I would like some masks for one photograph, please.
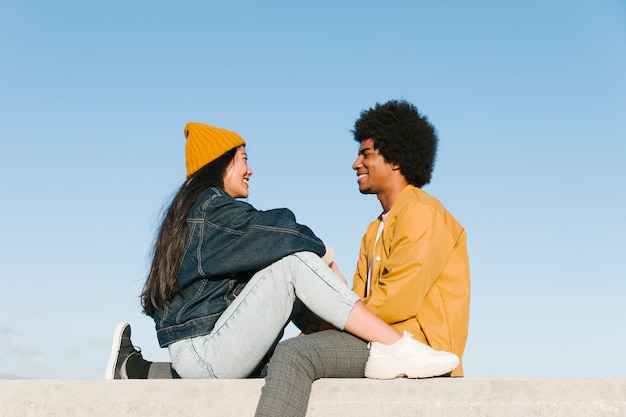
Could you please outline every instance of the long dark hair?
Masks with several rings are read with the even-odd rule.
[[[188,212],[202,193],[212,187],[224,188],[224,175],[229,165],[233,160],[238,148],[234,148],[213,161],[207,164],[193,174],[185,181],[177,192],[170,205],[161,224],[152,252],[152,265],[141,294],[141,304],[145,313],[152,318],[157,310],[170,303],[177,285],[177,280],[184,252],[186,237],[186,221]]]

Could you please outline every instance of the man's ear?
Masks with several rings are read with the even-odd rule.
[[[396,171],[399,170],[400,170],[400,165],[396,163],[392,163],[391,165],[390,163],[392,170]]]

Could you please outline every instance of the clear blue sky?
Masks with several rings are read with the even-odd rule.
[[[497,1],[413,1],[229,2],[179,1],[39,2],[0,2],[0,284],[0,374],[34,378],[102,379],[114,327],[121,319],[132,323],[134,339],[149,360],[168,360],[167,351],[158,348],[152,320],[141,313],[137,297],[147,271],[150,246],[164,206],[184,178],[184,123],[199,121],[237,131],[248,141],[249,161],[254,171],[249,202],[261,209],[288,207],[336,250],[338,264],[346,276],[352,276],[361,235],[381,209],[375,197],[359,195],[351,165],[358,149],[349,132],[361,110],[394,97],[413,102],[439,130],[440,148],[432,183],[424,188],[440,199],[467,229],[473,282],[470,334],[464,359],[469,377],[595,378],[626,377],[626,265],[626,2],[614,0],[501,2]]]

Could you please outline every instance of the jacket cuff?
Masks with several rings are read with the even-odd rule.
[[[334,251],[331,247],[326,244],[324,244],[326,249],[325,255],[321,257],[322,261],[327,265],[329,265],[333,262],[334,256]]]

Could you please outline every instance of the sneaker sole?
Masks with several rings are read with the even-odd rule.
[[[114,332],[112,346],[110,356],[109,356],[105,370],[105,380],[111,380],[115,379],[115,370],[117,362],[119,351],[121,344],[122,335],[125,327],[130,324],[126,322],[120,322],[116,327]]]
[[[459,364],[459,360],[454,361],[447,364],[436,364],[408,369],[406,363],[399,364],[394,361],[382,361],[379,359],[374,367],[367,362],[364,373],[365,377],[372,379],[395,379],[401,377],[405,377],[411,379],[429,378],[446,374],[455,369]]]

